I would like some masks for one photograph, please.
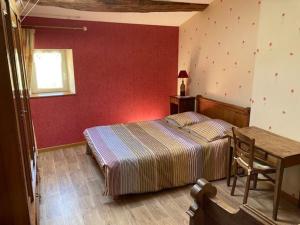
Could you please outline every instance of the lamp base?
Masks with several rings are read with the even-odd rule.
[[[185,96],[185,85],[183,79],[182,82],[180,86],[180,96]]]

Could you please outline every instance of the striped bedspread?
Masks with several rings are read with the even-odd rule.
[[[199,178],[203,177],[209,180],[215,180],[225,177],[227,140],[222,139],[211,142],[207,142],[203,139],[189,133],[183,129],[178,128],[169,124],[163,120],[155,120],[133,123],[112,125],[110,126],[101,126],[85,129],[84,134],[89,146],[97,161],[104,171],[105,175],[105,182],[106,190],[105,194],[114,196],[135,193],[151,192],[159,190],[183,185],[193,183]]]

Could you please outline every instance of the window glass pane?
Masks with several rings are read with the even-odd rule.
[[[61,52],[57,51],[53,51],[51,52],[35,52],[34,55],[35,70],[36,76],[36,80],[37,88],[40,89],[54,89],[63,88],[63,82],[62,61],[62,56]]]

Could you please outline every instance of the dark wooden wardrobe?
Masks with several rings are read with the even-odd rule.
[[[1,137],[0,146],[0,225],[17,225],[38,224],[38,202],[39,198],[38,191],[38,177],[36,160],[37,156],[34,134],[30,111],[29,96],[26,79],[26,73],[24,65],[24,60],[21,47],[20,24],[16,3],[12,0],[0,0],[1,13],[0,24],[0,139]]]

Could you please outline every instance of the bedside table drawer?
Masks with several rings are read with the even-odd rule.
[[[179,99],[174,97],[170,97],[170,103],[175,104],[179,104]]]
[[[190,111],[194,111],[195,109],[195,97],[189,96],[182,97],[178,96],[170,96],[170,114],[175,114]]]

